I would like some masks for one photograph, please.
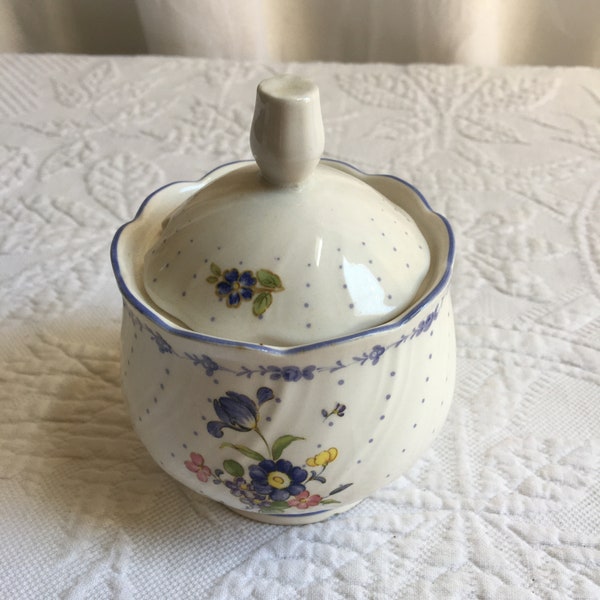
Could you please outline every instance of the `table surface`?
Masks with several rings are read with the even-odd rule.
[[[273,65],[167,57],[92,57],[57,55],[5,55],[0,62],[0,598],[37,598],[311,598],[343,600],[350,598],[599,598],[600,588],[600,71],[583,68],[479,68],[462,66],[310,64]],[[183,488],[156,466],[133,433],[119,389],[120,300],[109,262],[109,243],[118,225],[131,218],[147,193],[172,180],[196,179],[218,164],[250,155],[247,135],[258,81],[282,70],[310,77],[320,85],[326,129],[326,153],[369,171],[392,172],[416,184],[455,227],[458,254],[452,287],[457,322],[458,374],[454,403],[445,428],[426,455],[409,472],[350,511],[321,524],[284,528],[251,522]]]

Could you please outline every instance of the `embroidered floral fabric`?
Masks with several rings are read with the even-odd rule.
[[[600,588],[600,72],[591,69],[309,64],[284,66],[195,59],[9,55],[0,57],[0,383],[0,588],[6,598],[330,598],[598,598]],[[250,156],[247,135],[256,83],[282,69],[315,79],[321,89],[329,155],[371,172],[391,172],[418,185],[433,206],[451,220],[457,237],[457,261],[452,289],[457,322],[458,386],[447,425],[428,453],[409,472],[350,511],[326,522],[302,527],[279,527],[248,521],[183,487],[159,469],[133,433],[119,387],[119,339],[121,304],[107,255],[115,228],[132,217],[147,193],[172,180],[194,179],[220,163]],[[236,461],[210,466],[194,449],[182,449],[181,459],[192,476],[213,485],[215,476],[248,503],[256,500],[245,487],[251,478],[270,502],[297,501],[302,508],[324,502],[319,479],[338,451],[330,447],[300,467],[285,460],[287,444],[300,444],[291,430],[285,440],[265,440],[265,449],[252,472],[241,476]],[[263,371],[250,373],[262,390],[258,399],[224,398],[210,425],[214,434],[250,424],[274,377],[313,377],[313,371]],[[324,416],[343,418],[345,408],[323,401]],[[211,357],[188,356],[208,371],[217,367]],[[215,280],[215,290],[235,302],[237,297]]]

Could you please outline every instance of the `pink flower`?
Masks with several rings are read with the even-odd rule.
[[[192,452],[190,455],[190,460],[184,462],[187,469],[193,472],[195,472],[198,479],[203,482],[207,482],[212,473],[209,467],[204,464],[204,459],[202,455]]]
[[[311,495],[308,490],[304,490],[304,491],[297,495],[289,499],[287,502],[290,507],[294,507],[300,509],[306,509],[310,507],[318,505],[321,502],[322,498],[319,494]]]

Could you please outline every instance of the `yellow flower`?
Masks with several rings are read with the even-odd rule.
[[[315,467],[320,466],[324,467],[337,458],[338,454],[337,448],[333,447],[321,452],[315,456],[307,459],[306,464],[311,467]]]

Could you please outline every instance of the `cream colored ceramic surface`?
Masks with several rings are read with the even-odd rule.
[[[349,171],[337,169],[328,164],[317,164],[323,148],[323,133],[317,86],[300,78],[285,76],[267,80],[259,86],[250,142],[258,164],[242,164],[218,169],[205,179],[197,192],[164,221],[164,228],[158,232],[144,264],[144,284],[155,305],[196,332],[229,339],[289,347],[354,333],[390,320],[410,306],[430,267],[430,251],[426,240],[409,214]]]
[[[310,177],[317,166],[324,150],[324,135],[318,87],[312,82],[296,76],[282,75],[265,80],[258,85],[254,115],[250,135],[250,146],[262,174],[268,181],[278,186],[297,186]]]
[[[405,315],[385,325],[341,339],[287,349],[240,343],[194,333],[169,320],[152,307],[141,277],[144,253],[150,248],[165,216],[197,191],[204,183],[176,184],[163,189],[149,199],[138,217],[118,234],[114,246],[115,270],[125,299],[123,325],[123,388],[136,431],[158,464],[182,483],[252,518],[273,523],[303,523],[319,521],[350,507],[403,473],[427,449],[443,425],[452,398],[455,372],[455,350],[453,316],[448,288],[453,252],[451,233],[444,220],[430,210],[410,187],[398,180],[382,176],[360,176],[412,215],[432,250],[433,262],[413,307]],[[329,168],[361,175],[345,165],[328,163]]]
[[[225,176],[217,172],[212,175],[213,180],[185,203],[159,235],[145,261],[145,286],[154,302],[169,314],[175,316],[193,330],[234,340],[289,346],[317,341],[355,332],[380,324],[397,315],[411,303],[429,267],[429,247],[411,217],[363,182],[329,166],[321,166],[300,191],[269,186],[262,180],[255,165],[244,164]],[[259,279],[262,270],[280,279],[276,287],[268,288]],[[257,302],[267,292],[272,303],[258,316],[254,312]],[[218,288],[234,270],[233,285],[228,294],[217,294]],[[230,297],[245,290],[249,298],[231,306]]]

